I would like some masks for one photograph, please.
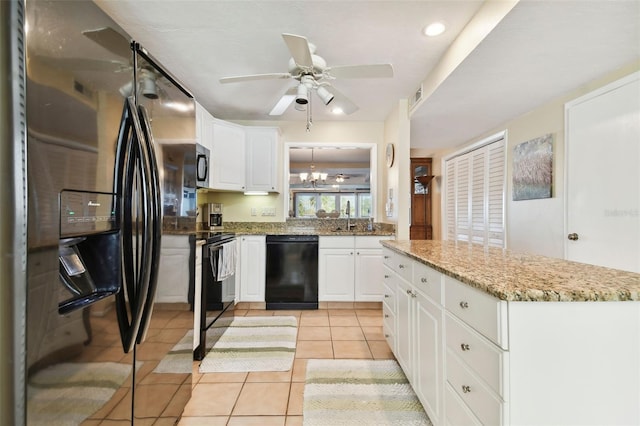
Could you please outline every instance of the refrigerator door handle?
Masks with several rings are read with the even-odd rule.
[[[150,185],[149,192],[150,199],[148,204],[150,220],[150,226],[148,230],[151,239],[148,289],[146,299],[143,310],[141,323],[137,336],[137,343],[141,343],[144,341],[150,322],[153,310],[154,302],[157,286],[157,278],[159,266],[162,229],[161,196],[160,182],[155,150],[155,143],[152,132],[150,121],[146,109],[142,106],[138,107],[141,128],[144,135],[142,148],[146,157],[148,158],[148,167],[149,176],[148,181]]]
[[[118,138],[115,178],[116,198],[116,216],[120,226],[120,232],[122,275],[122,287],[116,296],[116,309],[124,353],[127,353],[133,349],[143,316],[145,302],[147,298],[151,262],[149,252],[151,236],[149,231],[151,219],[149,213],[149,198],[148,159],[143,153],[142,147],[146,144],[133,99],[131,96],[125,100]]]

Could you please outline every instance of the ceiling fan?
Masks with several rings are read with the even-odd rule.
[[[325,105],[331,103],[342,110],[346,114],[351,114],[358,110],[358,106],[337,90],[329,81],[338,78],[393,78],[393,69],[391,64],[352,65],[329,67],[323,58],[315,54],[316,46],[309,42],[305,37],[293,34],[283,33],[282,36],[292,56],[289,61],[287,73],[274,73],[227,77],[220,79],[220,83],[232,83],[256,80],[281,79],[295,79],[298,83],[289,89],[271,111],[269,115],[282,115],[295,98],[296,104],[296,109],[309,111],[307,105],[310,101],[310,93],[315,92]]]

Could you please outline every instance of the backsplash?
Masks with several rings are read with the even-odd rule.
[[[319,234],[329,234],[333,232],[348,233],[347,228],[347,218],[339,218],[337,219],[288,219],[284,222],[224,222],[224,230],[241,234],[280,234],[289,233],[298,234],[302,233]],[[350,233],[369,234],[391,235],[395,234],[395,225],[384,223],[373,223],[373,231],[368,231],[369,220],[365,219],[351,219],[351,223],[357,225]],[[206,230],[206,224],[202,222],[197,222],[198,230]]]

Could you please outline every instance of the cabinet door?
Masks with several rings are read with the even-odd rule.
[[[279,132],[279,128],[252,128],[248,127],[246,130],[246,191],[257,191],[278,192],[279,190],[277,175],[278,167],[278,152]]]
[[[443,310],[441,306],[418,291],[415,298],[414,320],[415,330],[413,334],[414,350],[414,379],[413,387],[433,424],[440,424],[443,416],[443,396],[444,392],[443,361],[444,354],[443,347],[442,325],[443,321]]]
[[[242,127],[218,121],[215,121],[213,127],[213,147],[210,161],[212,165],[210,187],[214,189],[242,191],[245,189],[245,133]]]
[[[378,302],[382,300],[383,294],[383,282],[382,278],[383,274],[382,249],[356,249],[355,266],[355,301],[373,301]]]
[[[200,104],[196,103],[196,141],[211,151],[213,150],[213,118],[209,112],[203,108]]]
[[[396,347],[397,351],[395,355],[403,370],[408,379],[412,382],[412,376],[413,372],[412,365],[412,330],[413,326],[412,301],[412,297],[413,291],[411,285],[399,277],[397,280],[396,303],[397,312],[396,313]]]
[[[240,249],[239,302],[265,302],[265,261],[266,253],[265,236],[244,236],[240,238]]]
[[[319,249],[319,284],[318,282],[319,301],[354,301],[354,249]]]

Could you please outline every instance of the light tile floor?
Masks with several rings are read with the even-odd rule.
[[[341,359],[394,359],[382,331],[382,311],[379,303],[330,303],[321,305],[319,310],[287,311],[267,311],[259,304],[238,304],[234,312],[235,316],[255,316],[292,315],[298,317],[298,332],[295,357],[292,370],[285,372],[216,373],[198,374],[198,363],[194,361],[194,368],[192,396],[185,409],[179,426],[223,425],[232,426],[293,426],[302,425],[303,393],[307,360],[320,358]]]

